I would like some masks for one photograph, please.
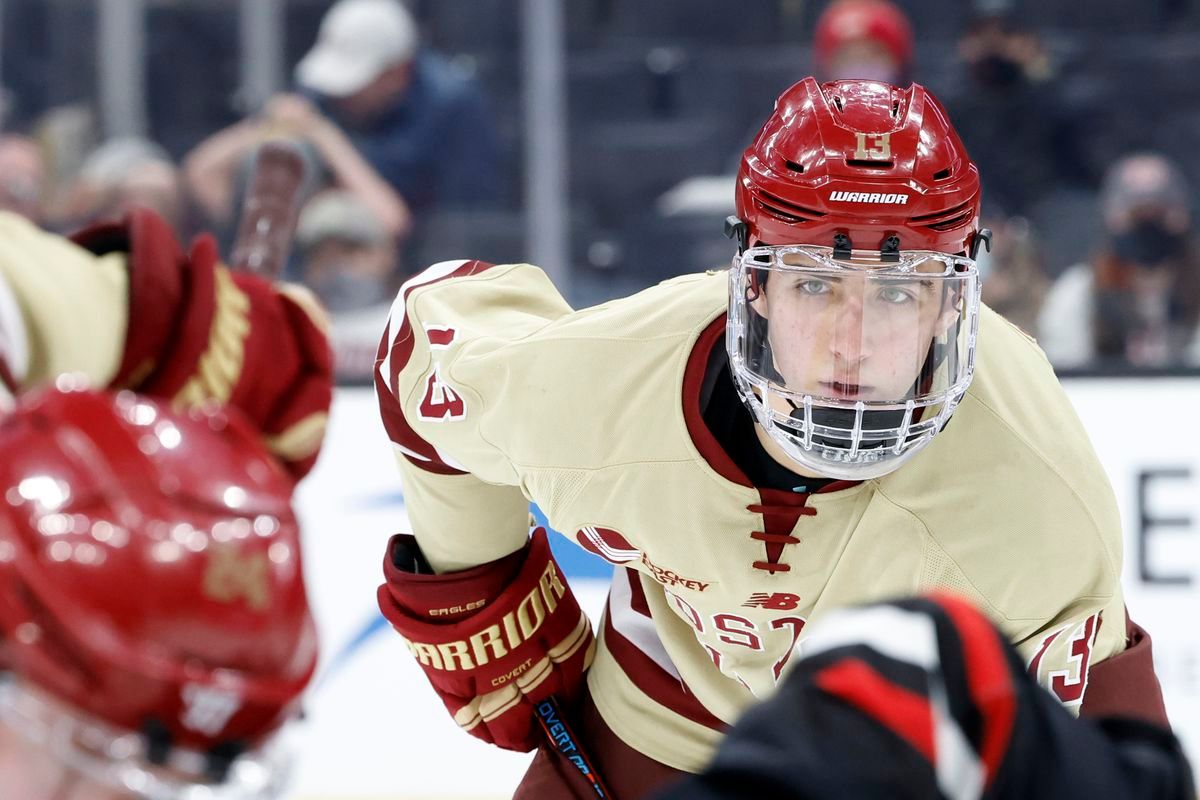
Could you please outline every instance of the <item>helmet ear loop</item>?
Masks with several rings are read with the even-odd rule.
[[[975,260],[981,248],[985,248],[988,253],[992,253],[992,248],[993,234],[990,228],[981,228],[975,235],[970,244],[968,254],[971,259]]]
[[[738,246],[738,255],[744,254],[749,248],[749,225],[735,215],[729,215],[724,222],[724,233],[726,237],[735,240]]]

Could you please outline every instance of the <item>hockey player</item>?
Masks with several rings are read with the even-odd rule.
[[[726,729],[752,701],[771,695],[805,626],[829,609],[938,587],[956,591],[986,611],[1018,649],[1032,674],[1076,714],[1121,712],[1166,722],[1145,634],[1127,621],[1119,581],[1122,545],[1114,494],[1069,402],[1036,344],[980,303],[975,255],[990,235],[979,229],[979,176],[940,104],[923,87],[806,79],[786,91],[742,160],[737,187],[736,256],[731,269],[682,277],[596,308],[573,311],[537,267],[462,261],[437,264],[402,287],[381,345],[376,380],[383,421],[397,451],[413,533],[390,541],[379,603],[462,728],[481,738],[518,751],[537,746],[536,703],[551,694],[565,701],[598,769],[618,797],[632,799],[708,761]],[[530,500],[546,513],[553,528],[617,567],[597,641],[551,557],[544,532],[527,533]],[[589,793],[568,761],[541,751],[517,795],[541,798]]]
[[[93,386],[131,389],[185,406],[214,401],[233,404],[245,414],[296,478],[306,473],[316,460],[332,396],[332,367],[320,309],[307,290],[232,271],[220,262],[212,237],[200,237],[186,254],[179,246],[170,228],[153,212],[138,209],[118,223],[97,225],[68,240],[42,231],[15,215],[0,212],[0,400],[55,380],[64,373],[81,373]]]
[[[1165,729],[1135,719],[1076,720],[1032,680],[1019,656],[978,611],[963,601],[944,595],[846,610],[827,615],[806,637],[794,667],[771,699],[747,712],[729,732],[710,766],[675,786],[659,800],[725,800],[764,796],[777,800],[920,800],[926,798],[986,798],[990,800],[1092,800],[1193,800],[1196,796],[1189,766],[1177,739]]]
[[[28,393],[0,422],[0,696],[0,797],[27,800],[186,800],[265,800],[280,796],[288,762],[277,730],[293,717],[316,663],[316,638],[302,579],[299,532],[290,502],[294,482],[235,410],[174,412],[167,403],[130,393],[49,390]]]

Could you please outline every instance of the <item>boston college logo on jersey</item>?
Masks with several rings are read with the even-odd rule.
[[[584,549],[615,565],[622,566],[639,561],[659,583],[665,586],[680,586],[702,592],[712,584],[684,577],[674,571],[655,564],[639,549],[634,547],[621,533],[612,529],[596,526],[587,526],[577,530],[576,539]]]

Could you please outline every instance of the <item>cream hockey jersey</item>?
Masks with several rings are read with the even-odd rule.
[[[435,571],[461,570],[516,551],[528,539],[528,502],[537,502],[555,530],[617,566],[587,683],[601,716],[624,742],[668,766],[695,772],[708,760],[725,727],[750,703],[771,693],[807,623],[836,607],[941,588],[963,594],[983,609],[1017,645],[1035,675],[1071,709],[1081,704],[1090,665],[1124,649],[1125,617],[1119,580],[1122,552],[1118,512],[1110,485],[1067,398],[1037,344],[989,309],[982,309],[975,379],[947,428],[915,459],[881,480],[832,483],[812,495],[754,488],[721,448],[701,418],[700,396],[710,352],[724,344],[728,283],[725,271],[685,276],[596,307],[573,311],[537,267],[456,261],[436,264],[404,285],[393,307],[375,373],[384,425],[397,450],[412,530]]]
[[[128,278],[125,255],[116,253],[98,257],[62,238],[46,233],[15,214],[0,211],[0,408],[8,407],[16,390],[44,383],[66,373],[81,373],[97,386],[109,383],[117,372],[123,350],[128,312]]]

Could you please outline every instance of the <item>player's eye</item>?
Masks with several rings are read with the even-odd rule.
[[[812,296],[828,294],[830,290],[829,282],[823,280],[812,278],[798,280],[794,287],[802,294]]]
[[[915,299],[915,294],[911,290],[897,286],[885,286],[879,290],[878,297],[885,303],[892,305],[902,305],[911,302]]]

